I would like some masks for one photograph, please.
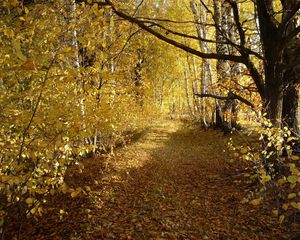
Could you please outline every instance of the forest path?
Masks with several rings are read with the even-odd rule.
[[[68,196],[58,200],[54,198],[52,202],[56,209],[64,209],[65,213],[58,221],[58,214],[47,214],[27,236],[37,236],[33,239],[134,239],[138,240],[147,239],[207,239],[211,240],[258,239],[289,239],[284,237],[284,230],[278,226],[277,220],[271,216],[270,209],[266,209],[263,205],[254,207],[246,203],[240,203],[247,193],[244,184],[238,180],[237,163],[231,162],[228,153],[223,152],[227,140],[223,138],[223,134],[212,130],[205,131],[195,128],[184,127],[182,123],[175,121],[162,121],[152,128],[138,140],[124,148],[117,150],[114,158],[107,160],[108,164],[99,164],[104,158],[86,160],[83,174],[74,174],[66,180],[75,187],[87,185],[91,186],[92,190],[88,196],[78,197],[75,201]]]

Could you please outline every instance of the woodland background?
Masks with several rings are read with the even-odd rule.
[[[127,1],[69,0],[46,1],[40,0],[3,0],[0,6],[0,170],[0,228],[3,236],[6,227],[17,214],[19,219],[44,215],[43,200],[56,192],[68,193],[73,198],[90,191],[90,187],[73,189],[67,186],[64,181],[66,172],[69,166],[83,167],[81,161],[94,155],[111,155],[117,146],[125,145],[128,140],[151,125],[152,121],[166,115],[172,119],[179,118],[195,122],[200,129],[214,127],[228,133],[243,129],[251,130],[257,140],[244,143],[230,140],[228,145],[234,157],[251,163],[251,173],[249,177],[258,181],[261,189],[275,190],[278,202],[273,212],[283,224],[288,216],[299,217],[300,204],[299,137],[298,111],[300,72],[299,64],[300,50],[299,1],[254,0],[146,0]],[[261,197],[250,200],[253,205],[261,204]]]

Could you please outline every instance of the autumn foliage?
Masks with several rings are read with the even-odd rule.
[[[296,99],[299,84],[296,79],[279,84],[282,92],[271,84],[265,75],[269,65],[262,35],[259,31],[257,16],[252,13],[258,9],[252,1],[224,1],[222,7],[219,1],[128,1],[77,1],[73,0],[47,1],[3,0],[0,5],[0,235],[4,236],[6,229],[10,229],[14,221],[18,221],[19,231],[25,219],[38,219],[49,211],[48,200],[61,195],[74,199],[82,195],[87,196],[100,192],[96,183],[92,187],[86,182],[78,187],[66,180],[75,169],[82,173],[86,164],[89,170],[108,167],[117,147],[124,146],[152,125],[155,120],[163,118],[184,120],[191,129],[170,121],[162,121],[163,128],[155,129],[166,133],[172,140],[166,151],[161,150],[159,157],[153,156],[164,164],[170,164],[175,173],[170,172],[166,166],[155,163],[155,169],[166,172],[172,181],[177,181],[174,173],[182,174],[183,191],[187,184],[197,184],[187,178],[190,168],[185,166],[181,169],[168,162],[168,156],[174,156],[176,164],[194,165],[207,170],[211,179],[202,179],[200,169],[194,170],[207,185],[214,181],[213,188],[224,187],[233,195],[233,202],[246,205],[245,209],[255,206],[259,207],[269,200],[270,191],[276,201],[271,210],[278,223],[285,224],[300,213],[300,189],[299,142],[296,123],[283,117],[285,106],[290,107],[295,115],[298,110],[298,102],[285,102],[289,93],[293,92]],[[124,163],[118,158],[112,165],[116,168],[123,166],[122,171],[129,176],[131,160],[135,169],[144,167],[138,160],[149,161],[153,149],[163,146],[151,142],[159,141],[159,134],[149,134],[154,136],[152,141],[142,139],[142,146],[133,145],[133,154],[123,149]],[[256,189],[240,199],[233,186],[221,183],[222,178],[209,165],[210,152],[214,152],[214,159],[226,152],[226,159],[219,160],[224,165],[217,166],[219,158],[212,161],[220,171],[226,171],[235,163],[244,178],[237,180],[241,188],[245,181],[255,185]],[[269,8],[274,10],[274,21],[284,25],[285,10],[290,6],[275,0]],[[188,193],[183,199],[197,209],[204,202],[193,193]],[[210,197],[209,207],[213,209],[215,201],[228,208],[230,200],[217,191],[218,200]],[[284,54],[293,56],[299,46],[296,41],[294,50],[286,49]],[[281,93],[281,99],[273,100],[270,90]],[[280,72],[280,76],[290,77],[287,72],[298,72],[289,64],[290,71]],[[105,156],[107,160],[95,165],[94,157]],[[208,134],[198,130],[213,128],[224,131],[222,133],[209,130]],[[195,155],[203,153],[202,162],[196,164]],[[296,26],[290,34],[295,37],[300,27]],[[207,139],[198,139],[200,135],[206,137],[213,143],[207,146]],[[178,145],[183,154],[171,151]],[[60,208],[60,219],[68,214]],[[190,189],[206,191],[203,186]],[[214,137],[219,147],[214,150]],[[143,173],[154,173],[146,168]],[[179,220],[184,225],[190,221]],[[177,232],[169,235],[175,239]],[[299,16],[299,8],[294,15]],[[137,226],[147,226],[146,222]],[[129,190],[135,191],[130,184]],[[210,233],[214,238],[218,234]],[[196,139],[200,145],[196,146]],[[120,201],[125,199],[119,196]]]

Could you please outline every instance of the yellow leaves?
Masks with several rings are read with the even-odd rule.
[[[297,164],[291,163],[293,164],[289,164],[290,170],[290,172],[294,175],[298,175],[300,173],[296,165]]]
[[[269,175],[265,175],[267,174],[261,176],[261,182],[264,184],[270,181],[271,180],[271,176]]]
[[[246,154],[248,151],[248,147],[242,147],[240,150],[241,155],[242,154]]]
[[[288,137],[287,142],[291,142],[292,141],[297,140],[297,138],[293,137]]]
[[[68,193],[68,187],[64,184],[60,187],[60,191],[65,194]]]
[[[295,193],[291,193],[289,194],[288,195],[288,199],[292,199],[296,197],[298,195]]]
[[[287,177],[287,181],[292,184],[294,184],[299,181],[299,177],[295,175],[291,175]]]
[[[62,220],[65,214],[66,216],[68,214],[65,210],[61,209],[59,210],[60,220]]]
[[[71,47],[67,47],[63,49],[64,54],[65,53],[69,53],[73,51],[73,48]]]
[[[265,170],[262,168],[258,170],[259,176],[260,174],[260,179],[262,184],[265,184],[271,180],[271,176],[267,174]]]
[[[260,205],[262,200],[261,198],[256,198],[258,199],[254,199],[249,202],[249,204],[253,205],[254,206]]]
[[[71,190],[71,197],[73,198],[77,198],[82,191],[83,190],[79,187],[77,188],[75,189],[77,190]]]
[[[4,35],[10,38],[13,38],[15,35],[14,31],[10,28],[5,28],[3,31]]]
[[[30,213],[34,215],[36,212],[36,208],[32,208],[30,211]]]
[[[269,121],[271,120],[265,119],[263,123],[266,127],[272,127],[273,126],[271,122]]]
[[[60,215],[62,215],[66,213],[63,209],[60,209],[59,212]]]
[[[282,6],[281,1],[273,1],[273,5],[275,14],[273,15],[275,15],[275,19],[279,22],[283,21],[282,20],[282,11],[283,7]]]
[[[79,194],[80,193],[75,191],[71,193],[71,197],[74,198],[76,198]]]
[[[292,189],[294,189],[296,187],[296,183],[291,183],[293,184],[290,184],[289,188]]]
[[[294,155],[292,155],[291,158],[292,160],[296,161],[300,159],[298,156]]]
[[[34,61],[32,60],[28,60],[24,62],[21,66],[21,67],[23,70],[32,71],[36,70],[36,66]]]
[[[110,18],[110,24],[111,28],[114,28],[115,24],[115,22],[113,18]]]
[[[22,53],[20,40],[18,39],[13,39],[12,41],[12,45],[16,54],[17,57],[22,60],[25,61],[27,60],[27,57]]]
[[[20,4],[21,3],[17,0],[1,0],[3,1],[2,5],[3,4],[2,6],[10,9],[13,8],[15,8],[19,6]]]
[[[13,7],[18,7],[20,3],[19,2],[18,0],[10,0],[10,5]]]
[[[89,186],[71,191],[63,182],[67,166],[73,161],[75,155],[84,155],[98,147],[102,150],[113,144],[117,137],[111,135],[112,131],[119,136],[124,129],[129,130],[129,126],[142,126],[139,117],[141,108],[134,104],[134,96],[126,97],[127,88],[131,91],[131,80],[122,72],[129,72],[132,64],[130,59],[123,65],[116,65],[116,69],[120,66],[121,72],[112,73],[110,67],[114,62],[106,64],[106,57],[111,52],[118,53],[120,46],[110,44],[115,41],[112,30],[108,36],[106,30],[115,24],[112,20],[102,19],[103,11],[96,6],[89,6],[81,11],[89,10],[89,15],[93,11],[98,13],[91,18],[82,18],[81,14],[76,16],[76,24],[72,23],[68,24],[61,17],[62,9],[55,9],[59,4],[37,4],[32,8],[28,9],[25,5],[19,15],[15,10],[13,21],[0,20],[1,52],[3,57],[0,62],[3,67],[0,78],[4,80],[5,91],[11,91],[0,95],[4,109],[1,113],[0,136],[0,150],[1,168],[9,164],[12,173],[19,176],[8,175],[0,177],[0,189],[8,196],[12,195],[10,191],[14,191],[15,196],[9,198],[12,202],[18,199],[24,203],[28,211],[33,205],[37,205],[38,201],[35,196],[49,196],[64,193],[73,198],[79,197],[81,193],[86,193],[92,191]],[[81,29],[77,37],[81,36],[88,50],[97,51],[97,71],[88,71],[82,68],[76,69],[73,66],[76,48],[70,44],[71,32],[74,28]],[[49,72],[47,82],[43,88],[42,100],[25,140],[25,148],[21,154],[25,165],[14,165],[15,159],[20,148],[20,142],[24,128],[28,123],[42,87],[42,80],[46,69],[53,60],[53,65]],[[102,96],[99,104],[91,93],[91,89],[97,89]],[[83,95],[87,98],[83,116],[80,111],[80,100]],[[94,135],[96,129],[95,138],[98,146],[87,146],[85,139],[94,140]],[[18,7],[21,1],[9,0],[10,6]],[[111,48],[104,51],[100,46],[108,43]],[[40,210],[32,208],[30,213],[35,214]],[[23,190],[16,190],[20,184]],[[102,119],[107,119],[106,123],[102,124]],[[113,94],[113,103],[110,98]],[[107,37],[112,39],[102,39]],[[11,89],[6,90],[6,86]]]
[[[291,202],[290,205],[294,208],[298,210],[300,210],[300,202]]]
[[[64,142],[68,142],[70,140],[68,136],[63,136],[62,139]]]
[[[11,186],[20,184],[21,182],[21,178],[19,176],[9,175],[3,175],[2,177],[1,175],[0,182],[1,182],[5,184],[7,184]]]
[[[285,218],[284,214],[283,216],[282,214],[279,218],[279,223],[282,224]]]
[[[287,209],[288,211],[289,205],[288,203],[284,203],[282,206],[282,209],[286,211]]]
[[[24,22],[27,20],[25,18],[21,16],[22,17],[19,17],[20,20]]]
[[[54,195],[56,191],[53,189],[50,190],[50,195],[53,196],[54,196]]]
[[[1,175],[3,176],[0,176],[0,182],[5,183],[7,183],[9,179],[9,176],[5,175]]]
[[[75,23],[70,23],[68,27],[68,30],[73,30],[75,27],[76,26]]]
[[[24,201],[29,205],[32,205],[34,201],[34,199],[32,198],[28,198]]]
[[[286,177],[283,177],[279,179],[278,182],[279,186],[280,186],[284,185],[287,181]]]
[[[26,15],[27,14],[29,13],[29,9],[26,7],[24,7],[24,11]]]
[[[92,10],[97,16],[98,8],[98,4],[96,3],[95,2],[92,6]]]
[[[273,210],[272,212],[274,216],[278,216],[279,215],[279,211],[277,210]]]

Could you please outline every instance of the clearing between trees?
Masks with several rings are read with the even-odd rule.
[[[225,239],[260,239],[291,239],[291,233],[278,223],[278,219],[272,216],[272,210],[268,204],[253,206],[248,203],[242,203],[250,191],[241,172],[242,164],[230,158],[230,153],[224,151],[228,138],[223,138],[223,133],[212,130],[203,130],[193,127],[187,127],[182,122],[164,120],[157,123],[145,133],[136,141],[123,148],[116,150],[114,157],[109,158],[97,157],[85,160],[83,173],[79,173],[76,169],[71,169],[66,180],[68,185],[75,188],[88,186],[92,189],[87,193],[71,198],[69,194],[54,195],[47,202],[48,212],[41,218],[35,221],[24,223],[21,232],[22,239],[120,239]]]

